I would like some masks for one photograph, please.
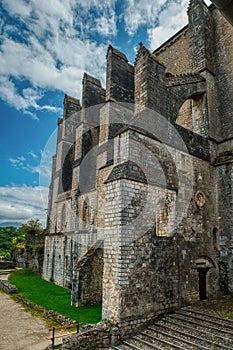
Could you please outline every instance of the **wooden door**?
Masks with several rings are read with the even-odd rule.
[[[199,290],[200,300],[203,300],[207,298],[206,291],[206,279],[207,269],[200,269],[198,270],[199,274]]]

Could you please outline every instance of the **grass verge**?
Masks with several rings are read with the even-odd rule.
[[[47,310],[52,310],[58,312],[58,313],[78,322],[82,322],[83,324],[92,323],[98,323],[101,319],[101,304],[96,305],[77,308],[70,305],[71,295],[71,291],[65,288],[56,285],[50,282],[46,281],[42,279],[38,276],[32,273],[30,269],[23,269],[12,272],[8,280],[17,287],[18,293],[28,299],[33,303],[42,307]]]

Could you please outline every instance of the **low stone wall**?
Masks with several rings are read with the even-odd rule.
[[[76,350],[80,349],[85,350],[96,350],[102,348],[109,348],[111,341],[111,325],[103,322],[99,322],[98,324],[94,325],[86,325],[82,327],[81,332],[76,335],[71,336],[63,338],[62,350]]]
[[[15,262],[11,261],[0,260],[0,269],[10,269],[15,268],[16,264]]]
[[[30,308],[36,311],[41,313],[48,318],[52,320],[61,325],[65,325],[75,323],[77,322],[74,320],[69,319],[69,318],[62,315],[54,311],[50,310],[46,310],[42,307],[34,304],[26,298],[20,295],[17,295],[16,298],[25,305]]]
[[[16,286],[13,285],[8,282],[9,281],[4,280],[0,280],[0,289],[1,289],[10,294],[17,293],[17,289]]]

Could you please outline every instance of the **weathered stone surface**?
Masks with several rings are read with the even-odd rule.
[[[74,267],[73,277],[72,284],[72,305],[77,306],[82,306],[96,304],[102,302],[102,291],[103,269],[103,241],[97,241],[95,245],[89,249],[85,255],[80,259]]]
[[[95,350],[101,348],[107,348],[110,346],[111,336],[110,338],[111,332],[111,327],[107,323],[101,322],[95,325],[87,325],[81,328],[81,333],[69,337],[63,338],[63,342],[62,349],[65,350],[74,350],[78,349],[89,350]]]
[[[43,266],[44,255],[45,235],[43,234],[39,234],[29,233],[26,235],[25,242],[25,248],[15,249],[13,252],[13,256],[14,264],[17,266],[22,267],[26,267],[31,268],[33,272],[40,275],[42,274]]]

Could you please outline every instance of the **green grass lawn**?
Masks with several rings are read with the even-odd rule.
[[[28,299],[33,303],[42,307],[47,310],[52,310],[64,315],[77,322],[83,322],[83,324],[90,323],[98,323],[101,319],[101,304],[96,305],[77,308],[70,305],[71,297],[71,292],[70,290],[56,285],[50,282],[45,281],[38,276],[32,273],[30,269],[23,269],[16,271],[12,272],[9,278],[9,282],[15,285],[18,289],[18,294],[20,294]]]

